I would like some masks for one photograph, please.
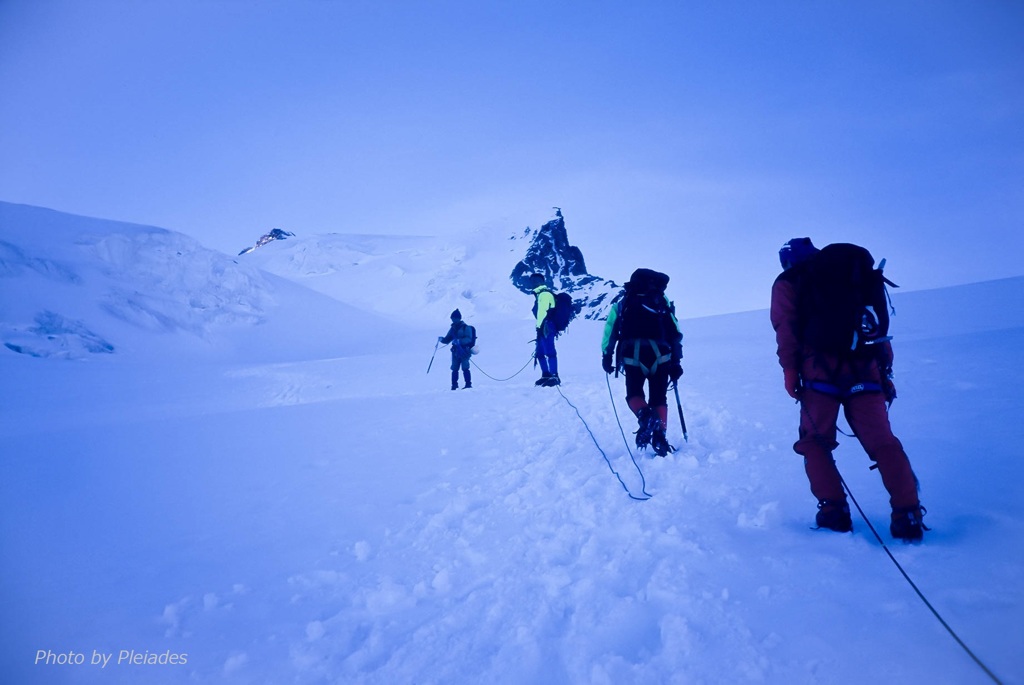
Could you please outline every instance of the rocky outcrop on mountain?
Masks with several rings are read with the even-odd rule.
[[[4,326],[0,327],[4,340],[4,346],[11,351],[34,357],[48,357],[72,359],[85,357],[87,354],[114,353],[114,346],[106,340],[88,328],[84,322],[67,318],[54,312],[46,310],[35,315],[35,325],[28,327]]]
[[[248,247],[242,250],[239,254],[239,256],[244,255],[253,251],[256,249],[276,240],[283,240],[289,237],[294,237],[294,233],[288,232],[278,228],[274,228],[269,232],[260,237],[254,246]]]
[[[604,319],[613,298],[621,290],[621,286],[611,281],[588,273],[581,250],[569,243],[563,215],[560,208],[556,208],[556,215],[538,230],[527,228],[527,236],[531,240],[525,258],[516,264],[510,276],[513,285],[521,291],[528,294],[532,293],[529,283],[531,273],[543,273],[548,283],[553,289],[570,293],[573,299],[576,315],[589,319]]]

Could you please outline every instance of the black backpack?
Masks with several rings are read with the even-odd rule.
[[[617,340],[650,340],[672,344],[676,343],[679,336],[678,330],[673,321],[674,307],[666,298],[665,292],[669,279],[667,275],[648,269],[638,269],[634,273],[620,295],[617,323]]]
[[[889,340],[889,305],[886,284],[898,287],[883,276],[884,259],[878,269],[874,268],[874,260],[867,249],[853,244],[839,243],[829,245],[796,267],[798,331],[801,341],[816,351],[849,356],[866,355],[872,351],[872,346]]]
[[[548,319],[551,323],[553,332],[556,337],[566,330],[568,324],[572,321],[575,316],[575,309],[572,297],[566,292],[554,293],[555,305],[548,313]]]

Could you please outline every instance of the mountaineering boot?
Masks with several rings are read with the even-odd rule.
[[[549,372],[543,371],[541,377],[535,382],[535,386],[546,386],[548,383],[548,381],[551,376]]]
[[[636,434],[636,447],[641,450],[645,449],[652,441],[656,428],[661,424],[653,408],[646,406],[640,409],[637,413],[638,427]]]
[[[458,369],[452,371],[451,378],[451,390],[458,390]]]
[[[560,385],[560,379],[556,374],[552,374],[546,379],[546,382],[542,384],[546,387],[551,387]]]
[[[463,372],[464,382],[465,380],[464,388],[467,389],[472,388],[471,374],[468,369],[464,369]]]
[[[927,511],[922,507],[918,506],[894,508],[892,512],[890,530],[893,537],[908,542],[919,541],[923,539],[923,531],[928,529],[923,523],[922,517]]]
[[[657,407],[652,407],[652,421],[656,422],[656,425],[652,425],[651,445],[656,455],[664,457],[669,453],[675,451],[675,448],[668,443],[666,435],[667,421],[667,406],[659,406]]]
[[[668,443],[664,428],[660,427],[660,419],[659,422],[659,428],[653,432],[650,443],[656,455],[664,457],[669,453],[675,451],[675,448]]]
[[[845,500],[821,500],[818,505],[819,510],[816,515],[816,523],[819,528],[824,528],[839,532],[848,532],[852,531],[852,521],[848,504]]]

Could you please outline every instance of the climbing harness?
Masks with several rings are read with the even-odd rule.
[[[634,339],[633,344],[632,356],[623,356],[622,363],[627,366],[634,366],[638,367],[644,376],[650,377],[658,367],[658,366],[669,362],[672,357],[671,352],[661,353],[658,342],[652,339]],[[654,351],[655,358],[653,363],[649,368],[640,361],[640,351],[642,344],[649,344]]]
[[[847,388],[832,384],[818,381],[807,381],[803,387],[844,400],[861,393],[868,392],[882,392],[882,387],[880,384],[871,382],[860,382]]]
[[[883,392],[882,385],[872,382],[860,382],[848,388],[841,387],[834,384],[818,381],[806,381],[803,387],[835,398],[842,402],[856,395],[867,392]],[[847,437],[856,438],[856,433],[851,425],[849,434],[836,424],[837,432]],[[886,411],[888,412],[891,404],[887,404]],[[802,412],[802,403],[798,398],[797,403],[801,404]],[[878,468],[874,464],[871,469]]]

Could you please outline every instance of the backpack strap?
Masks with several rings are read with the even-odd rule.
[[[453,336],[452,343],[452,347],[453,353],[457,353],[461,355],[466,351],[461,341],[462,336],[467,326],[467,325],[464,321],[460,321],[460,326]]]

